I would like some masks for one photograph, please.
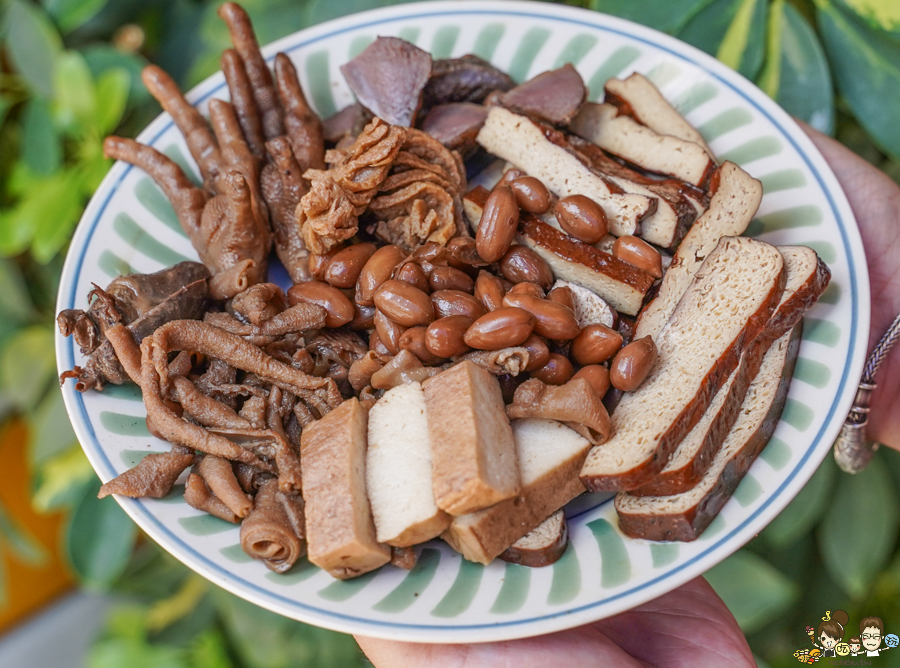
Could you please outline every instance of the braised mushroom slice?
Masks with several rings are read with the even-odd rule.
[[[441,371],[441,367],[424,367],[419,359],[409,350],[404,349],[390,360],[385,366],[372,374],[371,378],[372,388],[385,390],[411,382],[422,382]]]
[[[575,68],[569,63],[556,70],[545,72],[501,95],[498,100],[501,105],[524,115],[536,117],[558,125],[567,125],[575,116],[585,101],[587,90],[581,77]]]
[[[423,92],[422,114],[426,114],[435,106],[459,102],[482,103],[492,91],[507,91],[515,86],[514,80],[507,74],[475,55],[468,54],[459,58],[434,61],[430,77]]]
[[[448,148],[457,150],[464,155],[472,153],[477,147],[475,139],[487,116],[488,108],[479,104],[460,102],[433,106],[419,126],[422,130],[439,141]]]
[[[551,419],[563,422],[596,445],[605,442],[609,437],[611,430],[610,418],[601,400],[593,390],[589,382],[582,378],[575,378],[560,386],[550,386],[536,379],[530,379],[518,387],[515,393],[513,403],[506,407],[509,418],[538,418]]]
[[[422,92],[431,74],[432,60],[428,53],[401,39],[394,37],[379,37],[358,56],[340,68],[349,86],[361,104],[375,115],[393,125],[408,127],[412,126],[422,102]]]
[[[371,113],[357,101],[337,112],[323,121],[323,137],[325,141],[336,144],[348,138],[355,139],[362,131],[365,125],[371,121],[372,117]]]

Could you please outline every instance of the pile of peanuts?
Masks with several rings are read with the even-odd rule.
[[[597,243],[609,233],[604,209],[586,196],[576,195],[556,200],[539,180],[510,169],[490,193],[475,238],[455,237],[444,247],[430,241],[409,255],[396,246],[359,243],[337,247],[325,255],[311,255],[310,270],[314,280],[295,284],[288,292],[289,304],[314,303],[327,310],[326,325],[370,332],[369,348],[386,358],[408,349],[426,366],[440,365],[472,350],[496,350],[520,346],[529,352],[528,374],[550,385],[561,385],[573,378],[585,378],[602,398],[611,385],[622,392],[636,389],[655,365],[657,350],[650,336],[626,344],[621,332],[601,324],[577,325],[573,292],[567,287],[550,288],[555,283],[551,268],[538,254],[526,246],[513,244],[521,210],[539,216],[552,208],[565,232],[585,243]],[[613,246],[613,255],[659,278],[662,274],[660,253],[637,237],[620,237]]]

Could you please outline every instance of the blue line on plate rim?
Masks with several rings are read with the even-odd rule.
[[[120,503],[130,505],[135,512],[210,571],[214,571],[244,589],[253,591],[263,598],[332,618],[350,621],[363,625],[441,631],[469,630],[523,625],[556,618],[604,605],[652,586],[689,567],[720,547],[752,521],[780,495],[818,447],[824,433],[835,419],[836,404],[846,385],[849,366],[849,357],[842,373],[840,383],[826,420],[800,460],[784,481],[750,516],[702,552],[653,579],[621,592],[579,607],[531,618],[490,624],[452,625],[400,624],[394,621],[383,621],[352,616],[316,607],[273,593],[214,563],[173,534],[148,511],[143,501],[121,499]],[[576,25],[619,35],[661,50],[675,58],[688,62],[733,91],[777,127],[814,176],[834,215],[843,244],[848,264],[853,312],[848,350],[853,352],[859,324],[859,300],[855,268],[843,219],[819,172],[788,132],[764,108],[729,81],[696,61],[691,53],[685,54],[623,30],[577,19],[534,12],[466,7],[466,9],[398,15],[343,27],[282,49],[288,53],[339,34],[364,29],[381,24],[415,19],[474,14],[547,20]],[[108,195],[94,216],[75,268],[69,298],[69,308],[74,307],[76,288],[89,242],[108,203],[133,166],[128,165],[112,186]],[[83,398],[67,385],[68,391],[91,438],[91,446],[105,464],[110,478],[116,473],[104,451],[88,418]],[[74,366],[74,344],[68,340],[64,346],[67,368]],[[199,104],[226,86],[224,80],[193,103]],[[150,141],[151,145],[173,126],[170,119]]]

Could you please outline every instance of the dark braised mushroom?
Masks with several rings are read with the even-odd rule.
[[[324,140],[335,144],[346,139],[355,139],[372,119],[371,113],[358,102],[349,105],[323,121],[323,134]]]
[[[432,59],[428,53],[401,39],[394,37],[379,37],[359,55],[340,68],[349,86],[361,104],[376,116],[393,125],[411,127],[422,103],[422,92],[432,73]]]
[[[519,113],[540,118],[556,125],[566,125],[574,118],[586,99],[587,90],[581,77],[575,68],[569,63],[558,69],[542,73],[498,97],[498,101],[501,105]]]
[[[515,82],[509,75],[477,56],[469,54],[459,58],[438,60],[433,63],[430,78],[424,89],[421,115],[425,115],[435,106],[459,102],[482,103],[492,91],[507,91],[515,86]]]
[[[420,126],[422,130],[439,141],[448,148],[457,150],[464,155],[468,155],[477,148],[475,138],[487,118],[488,108],[483,105],[463,102],[434,106],[425,117]]]

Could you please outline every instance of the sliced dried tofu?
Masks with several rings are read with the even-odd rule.
[[[389,389],[368,412],[368,447],[366,457],[366,471],[367,491],[371,505],[378,541],[397,547],[407,547],[435,538],[449,526],[451,517],[438,508],[433,495],[432,452],[426,412],[425,396],[420,383],[412,382]]]
[[[615,505],[622,531],[632,537],[641,539],[691,541],[699,537],[732,495],[755,459],[771,438],[784,407],[799,347],[801,323],[792,331],[776,341],[769,349],[742,405],[736,422],[705,475],[696,486],[680,494],[669,496],[635,496],[623,492],[616,496]]]
[[[777,248],[763,242],[741,237],[724,237],[703,264],[657,340],[658,362],[640,388],[624,395],[612,415],[613,436],[605,443],[593,448],[580,475],[589,491],[630,490],[645,484],[666,465],[677,446],[703,415],[715,394],[738,364],[741,356],[763,330],[781,299],[785,283],[784,259]]]
[[[356,398],[351,398],[303,430],[301,439],[302,485],[306,516],[306,532],[309,560],[336,578],[345,579],[355,577],[379,567],[391,559],[390,547],[377,541],[369,502],[366,493],[365,469],[367,432],[366,412]]]
[[[589,441],[561,423],[551,420],[530,418],[513,420],[513,431],[522,480],[522,489],[519,495],[478,512],[456,517],[442,537],[468,560],[486,564],[498,556],[512,544],[534,529],[550,515],[583,492],[584,488],[578,478],[578,472],[590,447]]]

